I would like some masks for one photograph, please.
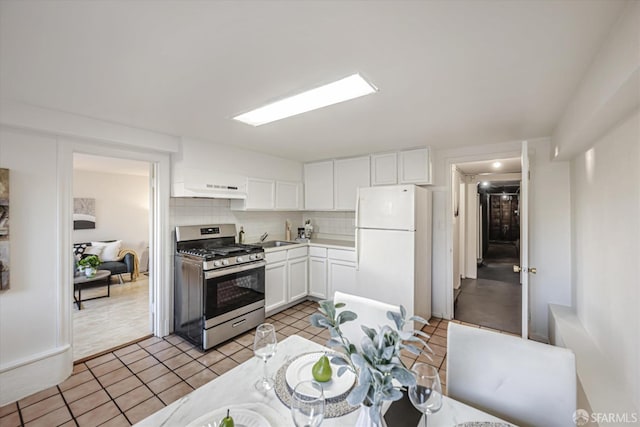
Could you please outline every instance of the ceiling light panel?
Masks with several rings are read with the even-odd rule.
[[[345,78],[293,96],[286,98],[237,116],[234,119],[253,126],[258,126],[275,121],[356,98],[377,92],[377,88],[370,84],[358,74],[354,74]]]

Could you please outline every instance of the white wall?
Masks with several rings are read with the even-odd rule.
[[[611,363],[610,368],[618,384],[626,389],[636,405],[636,409],[640,408],[640,316],[637,311],[640,306],[640,281],[637,268],[640,261],[640,113],[636,111],[634,115],[621,123],[600,139],[588,150],[575,158],[571,163],[572,205],[574,236],[574,265],[573,282],[577,314],[585,328]]]
[[[310,219],[314,227],[313,238],[323,238],[347,240],[355,240],[355,212],[335,212],[319,211],[317,212],[304,212],[303,215],[304,220]]]
[[[60,267],[58,256],[58,203],[57,166],[56,162],[58,146],[57,139],[0,128],[0,167],[10,169],[10,187],[11,231],[10,240],[11,262],[11,288],[0,295],[0,406],[11,401],[13,396],[23,396],[60,382],[71,373],[72,361],[69,343],[64,337],[58,312]],[[44,370],[37,359],[47,359]]]
[[[122,248],[132,249],[137,252],[139,259],[149,243],[149,192],[150,182],[148,176],[144,176],[75,170],[73,176],[74,197],[94,198],[96,202],[96,229],[73,230],[73,243],[106,240],[122,240]]]

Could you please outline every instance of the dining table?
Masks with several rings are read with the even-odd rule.
[[[256,413],[267,423],[257,424],[272,427],[285,427],[294,426],[290,410],[280,399],[274,389],[264,393],[257,390],[253,384],[263,376],[263,360],[254,357],[198,388],[185,396],[139,422],[136,426],[171,427],[217,427],[221,417],[230,409],[231,413]],[[440,410],[428,416],[428,427],[449,427],[463,425],[496,426],[510,425],[501,419],[443,395],[443,403]],[[268,360],[268,371],[274,376],[278,369],[299,355],[315,352],[331,351],[330,349],[300,336],[292,335],[277,344],[276,354]],[[321,427],[353,427],[358,417],[359,409],[355,410],[345,415],[324,419]],[[388,422],[388,427],[395,427]],[[388,403],[383,410],[389,408]]]

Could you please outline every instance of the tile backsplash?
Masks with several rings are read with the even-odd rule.
[[[314,227],[314,238],[330,238],[354,240],[355,220],[354,212],[302,212],[298,211],[284,212],[255,212],[231,211],[229,199],[170,198],[170,222],[172,230],[176,226],[189,225],[235,223],[239,232],[240,225],[244,227],[246,243],[256,242],[265,231],[269,234],[268,240],[285,239],[285,221],[290,219],[292,226],[292,238],[297,237],[297,228],[303,226],[304,220],[310,219]]]

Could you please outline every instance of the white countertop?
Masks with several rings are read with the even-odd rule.
[[[353,241],[332,239],[313,239],[308,242],[301,242],[289,241],[293,244],[288,245],[268,248],[264,248],[264,252],[273,252],[291,249],[304,246],[314,246],[330,248],[336,249],[355,250],[355,244]]]
[[[262,376],[262,361],[256,358],[252,358],[231,370],[141,421],[137,426],[170,427],[184,426],[210,412],[222,408],[241,407],[253,410],[266,418],[273,427],[289,427],[294,425],[291,419],[290,411],[279,399],[274,391],[264,394],[256,390],[253,384]],[[450,427],[464,422],[475,421],[502,421],[497,418],[444,396],[443,408],[435,414],[429,416],[429,427]],[[268,363],[269,372],[273,375],[279,367],[298,354],[315,351],[323,351],[327,348],[294,334],[278,344],[277,353]],[[357,410],[347,415],[336,418],[328,418],[322,423],[322,427],[353,427],[358,415]]]

